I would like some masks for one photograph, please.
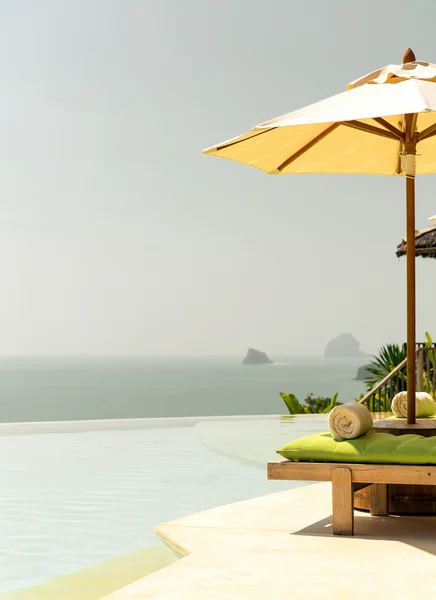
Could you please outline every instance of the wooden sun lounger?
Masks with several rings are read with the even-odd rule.
[[[354,532],[354,520],[353,497],[354,492],[371,484],[370,495],[371,516],[388,516],[389,512],[388,499],[388,484],[418,485],[436,485],[436,466],[393,465],[381,464],[355,464],[296,462],[285,460],[268,463],[268,479],[275,480],[332,481],[333,534],[353,536]]]

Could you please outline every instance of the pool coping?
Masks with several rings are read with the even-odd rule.
[[[356,535],[352,537],[333,536],[331,524],[331,483],[317,483],[222,506],[159,525],[154,529],[159,537],[186,556],[171,565],[106,596],[100,600],[138,600],[142,599],[189,600],[223,600],[269,600],[273,597],[277,600],[292,598],[312,600],[316,597],[339,600],[363,600],[396,596],[397,600],[432,597],[436,595],[436,517],[372,517],[364,513],[356,513]]]
[[[43,433],[67,433],[102,430],[106,431],[115,430],[131,430],[164,427],[190,427],[205,421],[223,421],[272,420],[288,416],[283,414],[269,414],[265,415],[234,415],[212,416],[140,418],[116,419],[64,421],[10,422],[0,422],[0,436],[7,435],[19,435]],[[298,415],[298,418],[313,417],[317,415],[304,414],[306,415]]]

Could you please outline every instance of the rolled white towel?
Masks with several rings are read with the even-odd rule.
[[[436,414],[436,403],[432,397],[428,393],[422,392],[416,392],[416,417],[423,418]],[[407,391],[399,392],[393,399],[391,405],[391,409],[395,416],[401,418],[407,418]]]
[[[334,407],[329,414],[329,427],[331,435],[335,440],[340,441],[357,438],[367,433],[372,428],[373,420],[371,413],[366,406],[360,403],[354,401],[343,405]]]

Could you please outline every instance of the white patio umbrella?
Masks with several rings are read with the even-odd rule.
[[[416,332],[415,269],[415,175],[436,173],[436,65],[416,60],[412,51],[407,49],[401,65],[389,65],[355,81],[347,86],[347,91],[259,125],[241,136],[207,149],[204,153],[244,163],[262,170],[269,174],[303,174],[320,173],[389,175],[406,177],[406,205],[407,221],[406,236],[409,241],[407,256],[407,339],[408,423],[415,424],[415,354]]]

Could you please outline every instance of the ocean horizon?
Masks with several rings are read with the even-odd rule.
[[[368,362],[369,357],[349,358],[300,357],[280,356],[272,357],[273,365],[243,365],[241,356],[157,356],[153,357],[79,356],[41,357],[0,357],[0,422],[69,421],[74,420],[175,417],[278,414],[287,412],[279,392],[294,393],[302,402],[308,394],[331,396],[337,392],[342,403],[352,400],[364,391],[364,383],[355,380],[358,368]]]

